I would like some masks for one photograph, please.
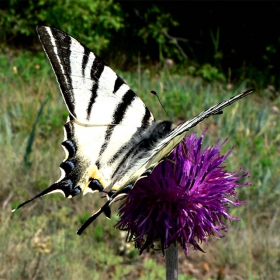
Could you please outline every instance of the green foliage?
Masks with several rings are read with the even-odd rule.
[[[209,64],[204,64],[196,71],[196,75],[200,76],[207,81],[210,82],[217,80],[221,81],[225,81],[225,77],[223,73],[220,72],[217,68],[212,66]]]
[[[27,143],[26,150],[24,157],[24,161],[27,166],[31,165],[30,164],[29,157],[32,151],[32,146],[35,139],[35,137],[36,127],[41,117],[42,113],[44,107],[47,102],[47,99],[45,99],[41,105],[38,112],[36,119],[34,123]]]
[[[0,9],[0,20],[2,36],[7,41],[14,37],[28,37],[36,35],[35,27],[38,25],[45,25],[59,28],[66,32],[70,33],[73,37],[77,37],[90,48],[94,49],[98,53],[107,46],[115,31],[122,27],[123,21],[119,5],[112,0],[107,1],[97,0],[93,1],[89,0],[76,1],[72,0],[63,0],[59,1],[49,0],[30,1],[10,0],[5,9]]]
[[[215,36],[212,30],[210,30],[210,34],[212,41],[214,49],[214,53],[213,58],[214,56],[215,65],[217,65],[222,58],[223,56],[222,52],[219,50],[220,36],[220,29],[218,28],[216,32],[216,34]]]
[[[166,57],[171,57],[176,54],[178,58],[178,51],[171,41],[164,35],[168,32],[171,27],[178,26],[179,22],[175,21],[171,14],[162,10],[159,6],[153,4],[150,8],[146,10],[146,12],[142,14],[144,23],[141,28],[137,31],[137,35],[141,37],[144,43],[147,44],[150,39],[152,39],[158,44],[159,52],[159,58],[162,63],[165,56]]]
[[[45,25],[59,28],[77,38],[91,49],[98,54],[107,47],[111,43],[112,48],[116,42],[119,46],[122,40],[127,40],[121,36],[129,34],[147,47],[151,44],[157,44],[158,59],[163,61],[163,57],[181,56],[173,41],[167,38],[164,34],[169,31],[170,27],[178,26],[178,22],[174,20],[170,13],[155,4],[152,4],[146,7],[139,7],[135,16],[139,17],[140,21],[136,23],[130,19],[134,16],[122,10],[120,4],[112,0],[108,1],[104,1],[100,0],[96,1],[86,0],[81,1],[67,0],[57,1],[51,0],[29,1],[11,0],[0,8],[0,17],[2,44],[5,42],[9,44],[13,43],[22,45],[24,42],[28,42],[30,48],[30,41],[25,40],[32,37],[37,43],[35,26],[40,25]],[[122,29],[122,34],[116,32]],[[113,40],[114,35],[117,39]]]
[[[79,216],[78,214],[77,219],[80,224],[83,224],[91,215],[89,212],[85,211],[83,211]]]

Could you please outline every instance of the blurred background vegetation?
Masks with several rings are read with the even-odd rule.
[[[84,0],[80,1],[68,0],[55,1],[51,0],[25,1],[12,0],[1,1],[0,12],[0,22],[1,50],[8,49],[41,51],[36,32],[35,25],[45,25],[56,27],[69,33],[100,55],[107,61],[111,61],[122,69],[130,69],[135,66],[139,58],[143,64],[160,65],[168,58],[176,65],[176,71],[180,70],[184,73],[201,76],[206,80],[221,79],[226,79],[231,82],[247,79],[255,87],[263,87],[270,85],[275,91],[279,91],[280,56],[278,51],[280,44],[280,37],[279,33],[280,25],[279,19],[280,7],[277,2],[259,3],[245,3],[241,4],[229,3],[175,1],[118,1]]]
[[[222,116],[215,116],[193,129],[198,135],[209,126],[204,145],[212,145],[219,139],[230,138],[224,148],[226,153],[234,144],[235,148],[227,163],[229,171],[242,167],[250,172],[252,186],[238,190],[239,198],[247,202],[246,206],[230,211],[233,216],[242,218],[241,222],[229,224],[229,231],[223,239],[209,239],[209,244],[201,246],[207,253],[190,251],[188,258],[179,250],[180,279],[280,279],[280,225],[279,214],[280,182],[278,173],[280,169],[279,83],[280,5],[276,2],[231,2],[135,1],[67,0],[55,1],[51,0],[25,1],[0,1],[0,168],[0,204],[1,210],[0,245],[0,279],[164,279],[164,260],[160,252],[152,251],[139,255],[132,245],[125,245],[125,236],[113,227],[117,219],[117,214],[110,222],[102,216],[80,237],[75,234],[81,223],[104,202],[95,194],[68,200],[58,195],[47,196],[11,215],[10,210],[20,203],[41,191],[60,177],[59,165],[65,155],[59,144],[63,138],[62,126],[66,120],[67,112],[50,66],[36,34],[36,25],[45,25],[59,28],[69,33],[104,59],[111,67],[117,71],[140,96],[158,119],[167,118],[157,102],[148,92],[156,90],[175,122],[185,120],[221,101],[252,87],[256,89],[255,94],[226,109]],[[118,205],[112,211],[116,214]]]

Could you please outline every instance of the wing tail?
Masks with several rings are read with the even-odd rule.
[[[89,218],[87,219],[77,232],[78,235],[81,235],[86,228],[103,212],[106,216],[106,217],[110,219],[111,215],[110,205],[113,201],[115,199],[111,198],[102,206],[102,207]]]
[[[20,208],[36,199],[51,193],[59,192],[63,194],[66,197],[72,197],[80,193],[81,191],[80,187],[72,188],[73,183],[69,180],[65,180],[53,184],[49,187],[32,198],[22,203],[14,209],[11,211],[14,212]]]

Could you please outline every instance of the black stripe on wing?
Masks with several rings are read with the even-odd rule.
[[[91,67],[91,71],[90,72],[91,78],[93,81],[93,83],[91,91],[92,92],[89,103],[87,109],[87,120],[91,119],[90,118],[90,114],[92,109],[92,107],[95,102],[97,96],[98,84],[99,79],[101,75],[104,70],[105,64],[99,57],[95,56],[95,58]]]
[[[100,149],[98,159],[95,164],[96,164],[97,168],[99,169],[101,168],[100,164],[100,160],[99,160],[102,154],[103,154],[107,147],[110,139],[112,135],[114,128],[114,126],[110,125],[107,129],[105,133],[105,138],[103,143]]]
[[[112,123],[113,125],[108,126],[107,130],[106,130],[104,142],[102,146],[101,147],[99,154],[99,158],[104,152],[108,146],[109,142],[110,144],[110,139],[114,131],[115,125],[118,125],[122,121],[125,116],[127,110],[132,103],[136,96],[136,95],[130,88],[123,96],[121,101],[116,108],[113,114],[113,118]],[[100,161],[98,160],[96,161],[96,165],[99,169],[100,167]]]
[[[71,37],[67,34],[61,31],[54,28],[51,29],[47,27],[37,27],[39,38],[54,70],[57,79],[64,96],[67,105],[70,112],[76,117],[75,112],[74,98],[72,90],[71,73],[70,57],[71,51],[70,49],[71,45]]]
[[[145,132],[148,128],[152,126],[151,121],[152,119],[154,123],[154,121],[150,112],[148,108],[145,105],[145,114],[142,119],[141,123],[141,127],[138,127],[135,133],[131,135],[130,140],[122,146],[120,148],[111,158],[108,162],[109,165],[113,164],[114,162],[122,156],[126,157],[128,156],[127,151],[130,147],[135,145],[138,144],[137,139],[137,138],[141,139],[140,138],[141,133],[145,133]]]
[[[116,93],[121,86],[125,83],[118,75],[117,78],[115,82],[114,87],[113,93]]]
[[[95,55],[95,58],[91,67],[90,75],[92,80],[93,80],[97,83],[104,69],[105,64],[99,57]]]
[[[131,105],[133,101],[136,97],[136,94],[130,89],[123,95],[122,100],[118,105],[113,114],[113,124],[120,124],[120,123],[123,119],[129,106]]]
[[[82,75],[84,78],[85,74],[85,70],[87,66],[88,60],[89,60],[90,50],[88,48],[84,48],[84,51],[82,63]]]
[[[147,127],[151,125],[151,119],[153,119],[151,113],[149,109],[145,106],[145,114],[143,118],[141,123],[143,124],[140,126],[144,127]]]
[[[119,172],[122,177],[122,173],[126,174],[129,170],[128,169],[134,168],[134,162],[137,163],[137,161],[143,157],[149,158],[151,152],[157,147],[158,143],[168,135],[172,129],[172,122],[168,121],[163,121],[156,123],[148,130],[142,135],[141,142],[134,145],[127,151],[112,175],[112,186],[118,178],[114,178]],[[125,163],[129,158],[130,160],[129,167],[121,171],[126,164]],[[114,161],[114,157],[117,157],[118,151],[114,156],[109,162]]]

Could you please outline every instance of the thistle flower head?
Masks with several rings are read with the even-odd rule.
[[[207,242],[207,236],[222,236],[220,230],[227,231],[224,220],[238,220],[228,214],[229,205],[238,206],[244,204],[237,199],[235,188],[250,184],[248,183],[239,184],[239,180],[249,174],[241,169],[231,173],[222,165],[229,155],[232,149],[225,155],[220,155],[220,150],[226,141],[222,142],[218,141],[213,147],[201,148],[204,134],[198,138],[193,134],[187,137],[179,144],[168,158],[157,166],[149,177],[139,180],[124,201],[119,210],[119,220],[115,227],[127,231],[127,241],[134,241],[136,248],[140,249],[140,254],[149,247],[153,248],[155,243],[160,242],[161,251],[173,244],[179,243],[187,255],[190,243],[196,249],[202,250],[198,244],[203,241]]]

